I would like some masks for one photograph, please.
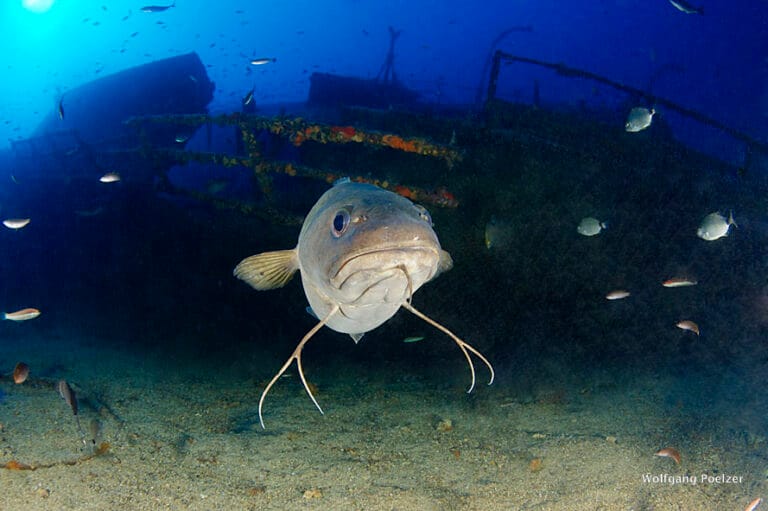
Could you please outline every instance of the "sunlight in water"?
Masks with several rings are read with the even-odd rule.
[[[55,0],[22,0],[22,4],[24,8],[32,12],[39,13],[43,13],[48,11],[52,6]]]

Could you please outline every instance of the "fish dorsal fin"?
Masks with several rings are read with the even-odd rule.
[[[350,336],[356,344],[361,340],[364,335],[364,333],[356,333],[354,334],[349,334]]]
[[[257,290],[268,290],[282,287],[291,279],[298,268],[298,254],[296,249],[266,252],[243,259],[234,270],[233,275],[244,281]]]
[[[351,179],[348,177],[342,177],[333,182],[333,186],[336,186],[340,184],[349,183],[351,182]]]

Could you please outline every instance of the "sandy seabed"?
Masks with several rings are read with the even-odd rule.
[[[0,382],[0,464],[25,468],[0,470],[0,510],[37,509],[207,509],[560,510],[742,510],[755,497],[767,495],[765,438],[741,428],[739,420],[730,421],[685,407],[685,399],[669,404],[672,382],[656,378],[594,379],[574,388],[543,383],[523,391],[505,385],[503,375],[489,388],[479,367],[477,390],[470,396],[465,393],[468,376],[457,360],[455,377],[447,383],[433,380],[433,373],[393,379],[388,367],[373,375],[350,368],[321,369],[306,361],[326,415],[320,415],[304,393],[293,369],[272,391],[265,404],[266,431],[258,425],[257,402],[270,370],[247,379],[220,370],[213,375],[158,357],[141,358],[125,349],[109,348],[92,341],[61,353],[43,340],[5,341],[0,348],[0,361],[9,373],[18,359],[26,361],[33,369],[29,382],[15,386],[6,374]],[[77,392],[84,438],[79,433],[70,409],[52,387],[59,378],[66,378]],[[682,464],[653,454],[667,445],[679,449]]]

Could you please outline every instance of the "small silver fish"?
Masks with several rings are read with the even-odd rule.
[[[698,237],[707,241],[713,241],[728,235],[729,229],[731,225],[738,227],[733,218],[732,212],[729,212],[729,216],[727,220],[720,212],[715,212],[705,216],[696,232]]]
[[[248,105],[253,101],[254,91],[252,88],[247,94],[243,97],[242,102],[243,105]]]
[[[692,278],[682,277],[676,277],[665,280],[662,284],[665,287],[669,288],[684,287],[693,286],[697,285],[697,280]]]
[[[581,221],[577,227],[577,232],[584,236],[594,236],[600,233],[604,229],[608,227],[607,222],[602,222],[595,218],[591,217],[584,217]]]
[[[647,128],[651,125],[653,116],[655,113],[655,109],[650,109],[643,107],[635,107],[629,112],[625,126],[625,130],[628,132],[639,132]]]
[[[185,134],[179,134],[174,138],[175,142],[181,144],[187,142],[189,138],[189,135]]]
[[[704,13],[702,7],[697,7],[693,6],[684,0],[669,0],[672,5],[677,9],[682,12],[688,14],[696,14],[703,15]]]
[[[57,112],[58,116],[60,120],[64,120],[65,115],[64,111],[63,102],[63,97],[62,97],[59,102]]]
[[[99,182],[106,183],[112,183],[119,182],[121,179],[120,175],[116,172],[108,172],[99,178]]]
[[[275,58],[257,58],[252,60],[251,59],[250,64],[255,65],[263,65],[276,62],[278,60]]]
[[[679,328],[683,330],[690,331],[696,334],[696,335],[700,335],[700,330],[698,325],[694,322],[690,320],[681,320],[675,325]]]
[[[608,300],[618,300],[626,298],[630,296],[630,292],[622,289],[617,289],[619,290],[614,290],[608,293],[605,298]]]
[[[7,219],[2,221],[3,225],[10,229],[18,230],[26,226],[30,223],[31,219],[27,218],[19,218],[15,219]]]
[[[412,337],[407,337],[403,339],[403,343],[415,343],[421,341],[426,337],[423,336],[410,336]]]
[[[260,423],[263,429],[262,405],[268,392],[295,359],[304,388],[319,411],[323,412],[313,395],[305,378],[301,361],[301,351],[309,339],[324,326],[350,335],[356,344],[365,333],[378,327],[389,319],[402,307],[443,332],[456,342],[468,361],[472,377],[469,393],[475,386],[475,373],[470,351],[486,364],[490,372],[489,386],[494,380],[493,366],[482,354],[443,326],[415,309],[411,303],[413,295],[421,286],[452,267],[451,257],[441,246],[432,227],[431,217],[424,208],[397,194],[372,185],[342,180],[322,195],[306,217],[295,249],[263,253],[243,259],[235,268],[234,275],[259,291],[283,287],[296,272],[300,273],[305,295],[318,322],[301,340],[290,357],[263,390],[258,407]]]

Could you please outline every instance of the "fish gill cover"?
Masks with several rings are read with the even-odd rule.
[[[27,508],[31,497],[61,509],[146,507],[207,508],[295,507],[313,499],[326,508],[514,508],[613,509],[745,509],[766,494],[768,284],[766,146],[768,123],[765,2],[647,1],[440,2],[335,0],[326,2],[79,2],[18,0],[0,5],[4,80],[0,80],[0,410],[0,467],[29,471],[29,478],[4,478],[5,506]],[[329,248],[345,242],[344,232],[375,223],[382,212],[346,201],[329,211],[327,226],[305,221],[308,213],[334,182],[370,183],[420,205],[407,210],[431,228],[450,259],[440,258],[440,276],[416,287],[405,256],[392,250],[356,260],[365,266],[348,283],[366,298],[351,303],[387,305],[391,318],[367,332],[336,333],[310,310],[300,280],[317,266],[277,258],[251,277],[279,277],[282,288],[259,294],[232,276],[237,263],[252,254],[293,249],[304,224]],[[299,376],[292,367],[274,377],[298,342],[310,335]],[[466,394],[473,379],[457,346],[480,355],[476,387]],[[270,389],[265,432],[259,425],[259,395]],[[406,312],[423,311],[456,338]],[[324,416],[315,413],[303,392],[323,403]]]

